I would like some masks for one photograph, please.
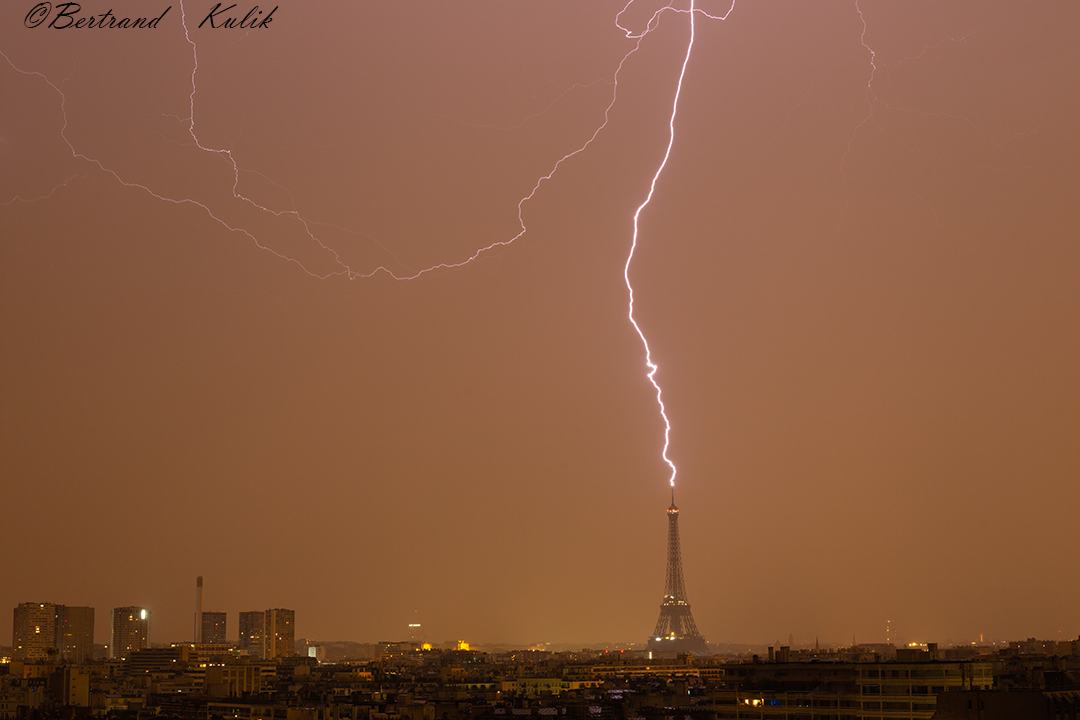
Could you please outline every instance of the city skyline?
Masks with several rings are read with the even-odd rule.
[[[395,635],[376,640],[371,637],[351,638],[332,636],[317,638],[295,634],[295,611],[277,608],[261,611],[204,611],[204,639],[149,637],[149,622],[153,609],[134,606],[116,607],[109,612],[110,624],[104,628],[104,638],[94,635],[94,608],[67,606],[55,603],[22,602],[14,608],[14,627],[11,646],[16,660],[80,663],[93,658],[93,644],[106,648],[106,655],[95,659],[111,658],[113,641],[120,625],[141,620],[144,628],[137,631],[136,647],[125,650],[125,657],[132,649],[159,648],[189,644],[230,645],[239,650],[266,659],[291,655],[296,644],[336,642],[376,645],[387,642],[420,645],[427,643],[442,648],[460,646],[465,640],[450,637],[432,640],[418,623],[411,623]],[[930,639],[911,640],[890,621],[885,621],[882,637],[842,640],[816,637],[795,639],[789,634],[786,643],[778,637],[772,642],[759,638],[742,642],[722,640],[713,643],[723,653],[736,653],[741,645],[750,653],[768,647],[778,650],[782,647],[809,649],[818,648],[895,647],[974,647],[987,648],[1045,641],[1071,643],[1080,641],[1061,636],[1041,638],[1030,636],[1023,638],[994,637]],[[666,652],[662,642],[653,647],[651,635],[643,641],[639,638],[608,639],[601,642],[577,644],[576,649],[619,646]],[[492,647],[520,647],[556,645],[563,649],[575,649],[575,643],[494,643],[486,643]],[[21,637],[33,637],[32,621],[41,622],[38,632],[41,641],[28,646],[18,643],[21,626],[30,632]],[[237,630],[230,635],[223,634],[228,615],[238,616]],[[277,627],[274,615],[284,617],[284,630],[278,630],[272,641],[266,628]],[[661,622],[665,620],[665,606],[661,607]],[[212,627],[215,635],[205,639]],[[40,607],[42,614],[38,617],[33,615]],[[127,628],[118,632],[131,634]]]
[[[908,641],[1077,636],[1074,510],[1080,500],[1080,245],[1078,107],[1080,5],[866,0],[696,3],[631,2],[283,3],[261,29],[198,27],[210,6],[161,0],[156,28],[48,28],[15,2],[0,14],[0,298],[0,452],[7,549],[0,608],[35,601],[96,608],[99,642],[117,606],[150,609],[154,636],[182,641],[196,632],[191,579],[206,577],[204,610],[228,613],[227,633],[239,632],[238,611],[292,608],[303,637],[396,638],[415,621],[436,641],[458,637],[479,644],[641,642],[653,626],[665,579],[666,431],[629,305],[658,367],[679,499],[682,559],[697,628],[712,644],[819,638],[828,643],[881,640],[888,620]],[[160,0],[116,0],[115,16],[146,12]]]

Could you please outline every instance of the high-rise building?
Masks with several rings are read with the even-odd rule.
[[[265,652],[264,642],[265,638],[265,627],[266,613],[262,611],[239,612],[239,638],[238,645],[239,649],[262,658]]]
[[[56,643],[59,659],[74,663],[83,663],[94,659],[94,631],[95,611],[93,607],[79,607],[58,605],[56,615]]]
[[[276,608],[265,611],[265,648],[264,659],[272,659],[280,657],[290,657],[295,655],[295,611],[287,609]]]
[[[54,657],[56,653],[56,605],[52,603],[21,603],[14,609],[13,626],[13,660],[36,661],[50,659],[50,651]]]
[[[669,521],[668,538],[667,568],[664,599],[661,605],[660,615],[652,636],[648,639],[647,650],[659,652],[690,653],[697,655],[708,654],[707,643],[698,631],[687,600],[683,577],[678,522],[679,511],[674,502],[674,495],[672,490],[672,502],[667,511]]]
[[[239,649],[269,660],[281,657],[295,656],[295,611],[287,609],[276,608],[263,611],[240,612],[239,617]]]
[[[52,603],[22,603],[14,609],[13,640],[13,659],[30,661],[51,660],[75,662],[82,662],[93,659],[94,623],[94,608],[65,606]]]
[[[226,637],[226,622],[227,614],[224,612],[205,611],[201,613],[201,625],[200,642],[206,644],[222,644],[227,642]]]
[[[119,659],[127,658],[132,652],[148,647],[150,612],[145,608],[133,606],[114,608],[112,615],[112,630],[110,646],[110,658]]]

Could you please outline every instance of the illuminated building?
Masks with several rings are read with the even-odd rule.
[[[151,672],[181,672],[186,671],[191,655],[192,644],[175,644],[170,647],[165,647],[134,649],[127,655],[127,665],[125,672],[136,674]]]
[[[56,605],[49,603],[21,603],[14,609],[13,638],[13,647],[12,656],[14,660],[36,661],[49,659],[49,650],[56,651]]]
[[[290,657],[295,655],[295,611],[287,609],[276,608],[265,611],[265,652],[263,656],[266,660],[281,657]]]
[[[46,603],[22,603],[14,609],[13,640],[13,659],[30,661],[49,660],[83,662],[93,659],[94,619],[94,607],[76,607]]]
[[[112,628],[111,639],[109,648],[110,658],[117,659],[127,658],[134,651],[144,649],[148,647],[150,612],[144,608],[132,606],[115,608],[112,612]]]
[[[206,644],[221,644],[226,643],[226,622],[227,614],[224,612],[218,612],[206,611],[201,613],[201,638],[200,642]]]
[[[282,657],[290,657],[295,655],[295,610],[275,608],[264,611],[241,612],[239,618],[239,648],[267,660]]]
[[[955,716],[936,712],[939,703],[952,697],[959,691],[986,693],[994,684],[993,663],[988,661],[934,661],[927,656],[916,662],[811,662],[726,663],[716,667],[722,671],[722,686],[708,693],[709,702],[697,705],[702,713],[708,712],[717,720],[744,718],[796,718],[842,720],[928,720]],[[1021,718],[1027,720],[1038,716],[1021,714],[968,715],[963,718]]]
[[[95,611],[93,607],[79,607],[58,605],[56,615],[56,644],[59,660],[77,663],[83,663],[94,659],[94,621]]]
[[[239,612],[239,637],[238,646],[240,650],[262,658],[265,651],[264,645],[266,612],[262,611]]]
[[[695,655],[708,655],[707,644],[698,631],[687,600],[682,571],[681,552],[678,525],[679,510],[674,503],[674,496],[672,490],[672,502],[667,511],[669,523],[667,568],[664,599],[661,605],[660,615],[652,636],[648,639],[647,650],[654,652],[671,653],[691,653]]]
[[[205,664],[212,663],[219,663],[229,661],[237,657],[237,652],[238,648],[233,644],[229,643],[200,643],[189,645],[189,659],[191,663]]]
[[[273,665],[248,660],[244,662],[239,660],[222,664],[215,664],[206,668],[205,679],[207,694],[211,697],[238,697],[258,693],[264,681],[276,675]]]

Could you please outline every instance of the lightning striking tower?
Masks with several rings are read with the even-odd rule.
[[[706,642],[697,629],[686,595],[682,568],[678,521],[679,511],[674,502],[674,491],[672,491],[672,502],[667,510],[668,520],[668,545],[665,595],[661,605],[659,618],[652,636],[648,640],[647,649],[651,651],[685,653],[700,655],[709,654]]]

